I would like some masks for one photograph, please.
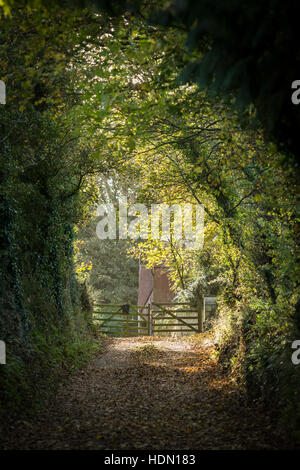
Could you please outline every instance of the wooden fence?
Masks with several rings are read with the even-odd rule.
[[[94,322],[99,325],[102,332],[112,336],[144,336],[163,335],[172,333],[179,335],[190,333],[193,334],[203,331],[204,308],[201,304],[198,309],[191,308],[188,303],[178,303],[174,302],[164,303],[153,303],[145,306],[121,304],[98,304],[94,306]]]

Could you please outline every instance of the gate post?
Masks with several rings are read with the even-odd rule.
[[[153,323],[152,310],[151,305],[149,302],[147,306],[148,312],[148,335],[151,336],[153,335]]]
[[[129,313],[127,313],[126,316],[126,320],[125,333],[127,337],[129,335],[128,328],[129,324],[128,326],[128,319]]]
[[[205,308],[205,298],[206,297],[202,296],[198,305],[198,333],[203,332],[204,310]]]

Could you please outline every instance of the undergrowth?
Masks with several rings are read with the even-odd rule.
[[[249,401],[262,405],[270,414],[273,418],[273,422],[279,433],[284,432],[286,436],[286,447],[298,447],[300,443],[300,369],[291,362],[291,344],[295,334],[284,316],[268,308],[253,311],[247,306],[231,309],[225,305],[220,305],[213,327],[216,357],[223,370],[230,374],[233,378],[246,393]]]
[[[51,326],[45,330],[37,329],[31,330],[30,342],[26,351],[21,352],[16,343],[7,345],[7,363],[1,366],[0,373],[0,408],[1,432],[16,419],[34,415],[54,394],[59,384],[65,380],[71,372],[83,366],[88,360],[101,346],[95,330],[88,328],[83,314],[79,312],[66,331],[62,332],[60,328]]]

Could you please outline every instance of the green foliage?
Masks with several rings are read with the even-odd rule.
[[[86,224],[98,201],[112,200],[125,189],[130,198],[143,203],[203,203],[205,211],[204,247],[191,251],[172,240],[167,244],[152,241],[132,244],[131,255],[141,258],[149,267],[159,264],[167,266],[177,297],[195,302],[206,292],[216,291],[219,296],[219,314],[215,326],[219,360],[236,372],[251,397],[258,397],[279,410],[292,435],[299,423],[298,404],[299,367],[291,366],[290,345],[300,332],[299,237],[299,195],[293,166],[283,165],[283,152],[297,155],[299,118],[288,106],[290,86],[297,68],[284,66],[294,53],[297,41],[286,47],[293,35],[284,6],[275,1],[265,3],[253,2],[241,11],[236,2],[202,2],[175,2],[173,9],[167,4],[161,19],[169,28],[150,25],[139,15],[124,14],[116,20],[84,10],[60,8],[52,1],[46,9],[43,2],[14,10],[16,3],[11,2],[13,17],[6,17],[0,36],[4,45],[1,66],[9,91],[8,104],[0,109],[0,121],[2,141],[0,210],[4,222],[1,231],[1,282],[5,289],[2,298],[1,339],[6,339],[11,356],[5,379],[7,397],[11,399],[15,390],[17,402],[30,395],[33,381],[27,373],[27,356],[35,359],[32,375],[42,373],[42,365],[47,364],[47,371],[61,368],[65,358],[76,363],[90,351],[90,342],[80,335],[90,318],[90,304],[86,287],[79,288],[79,281],[89,283],[96,299],[125,301],[134,299],[137,263],[127,259],[127,245],[109,241],[100,245],[95,233],[95,221]],[[84,225],[78,230],[77,274],[74,273],[74,226]],[[169,26],[172,21],[190,30],[188,43],[194,52],[190,57],[184,31]],[[242,118],[231,106],[238,101],[245,112]],[[244,126],[255,117],[253,102],[261,124]],[[226,16],[228,12],[238,20],[229,29]],[[105,193],[119,184],[119,189],[110,200]],[[179,85],[178,76],[185,66],[186,73]],[[142,9],[148,19],[150,12],[146,4]],[[266,131],[277,147],[264,137]],[[212,96],[205,87],[210,86],[216,94]],[[225,102],[217,94],[228,95]]]
[[[96,233],[96,226],[99,218],[93,218],[88,225],[81,227],[77,235],[77,245],[78,251],[77,260],[77,266],[82,267],[88,267],[86,281],[89,287],[89,292],[92,299],[97,303],[137,304],[138,282],[138,262],[128,256],[127,252],[131,244],[126,240],[99,240]]]
[[[242,7],[238,0],[212,2],[205,0],[195,2],[191,0],[186,1],[156,2],[149,4],[143,0],[136,0],[128,3],[118,0],[111,2],[104,0],[74,2],[70,5],[83,9],[92,5],[101,13],[105,12],[116,17],[134,12],[137,18],[143,17],[154,26],[158,24],[170,28],[176,26],[178,36],[183,30],[189,51],[185,64],[181,62],[179,79],[182,83],[195,82],[213,94],[220,94],[241,110],[241,119],[257,128],[262,125],[268,139],[275,142],[280,150],[287,154],[287,161],[297,170],[297,161],[299,154],[298,134],[300,114],[298,108],[291,103],[291,84],[297,77],[299,66],[297,39],[299,7],[297,2],[292,2],[287,7],[278,0],[271,0],[264,2],[251,0],[244,2]],[[46,15],[62,2],[45,2],[41,0],[24,2],[30,10],[37,7]],[[170,56],[169,65],[160,76],[162,84],[174,70],[175,54]],[[3,0],[0,5],[7,16],[16,10],[16,2]],[[134,33],[146,50],[150,44],[136,27]],[[65,1],[62,6],[67,7],[71,2]]]
[[[43,11],[20,8],[14,15],[1,21],[1,59],[2,77],[7,83],[8,97],[7,104],[0,108],[1,150],[0,163],[0,209],[3,222],[0,233],[1,245],[1,297],[0,338],[6,342],[8,361],[1,369],[1,415],[28,410],[47,395],[47,389],[54,389],[58,376],[63,369],[78,366],[90,355],[95,346],[88,329],[89,317],[87,302],[81,303],[84,291],[74,273],[73,260],[74,224],[83,219],[93,201],[91,187],[86,182],[87,175],[93,175],[97,166],[91,146],[80,138],[80,134],[67,123],[66,114],[75,101],[74,78],[76,74],[71,71],[70,60],[76,65],[76,46],[83,52],[86,35],[80,28],[90,15],[79,17],[54,6],[51,11],[54,21]],[[85,191],[79,192],[84,185]]]
[[[177,86],[175,79],[180,63],[175,61],[172,73],[164,75],[163,70],[169,70],[168,56],[173,54],[173,44],[169,44],[169,38],[174,39],[174,30],[166,40],[166,33],[159,30],[146,31],[149,45],[148,50],[132,41],[118,43],[124,35],[131,37],[132,31],[118,32],[120,39],[108,37],[106,61],[99,72],[102,87],[86,91],[86,106],[77,108],[76,112],[85,123],[87,132],[91,134],[100,122],[106,152],[111,152],[118,161],[118,171],[138,180],[133,189],[137,200],[146,204],[159,203],[202,202],[205,210],[205,223],[204,248],[191,253],[171,242],[168,246],[150,240],[135,245],[132,249],[133,256],[140,256],[147,265],[163,264],[167,266],[176,291],[180,297],[194,299],[203,294],[198,291],[204,277],[207,291],[215,289],[219,294],[219,319],[215,326],[219,351],[219,360],[239,373],[239,379],[247,388],[250,396],[257,394],[274,409],[286,399],[286,389],[293,396],[298,396],[295,387],[300,370],[291,366],[289,350],[291,342],[299,333],[297,308],[299,296],[299,250],[297,238],[299,220],[297,186],[293,170],[282,166],[282,156],[275,147],[266,142],[261,131],[245,128],[238,115],[221,100],[214,100],[193,86]],[[100,116],[91,112],[96,103],[102,104],[105,95],[110,106]],[[176,41],[177,50],[184,57],[183,38],[178,34]],[[296,403],[293,399],[282,409],[291,411]],[[162,87],[156,81],[161,74],[164,78]],[[113,78],[109,75],[110,67],[114,68]],[[296,425],[298,417],[290,421]],[[156,48],[164,52],[157,55]],[[150,42],[153,35],[157,41]],[[271,392],[272,401],[267,398]],[[158,37],[162,45],[158,47]]]
[[[7,364],[1,368],[0,381],[1,385],[0,400],[1,404],[0,409],[1,421],[4,427],[19,415],[29,415],[33,413],[45,403],[55,392],[59,383],[73,370],[82,366],[91,356],[95,351],[99,350],[99,342],[87,329],[83,315],[78,313],[73,319],[69,329],[64,333],[49,323],[45,326],[31,330],[30,345],[26,352],[21,346],[16,339],[10,341],[7,346]]]

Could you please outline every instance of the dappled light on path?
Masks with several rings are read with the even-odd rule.
[[[270,420],[258,409],[247,407],[234,382],[223,375],[212,356],[212,347],[207,339],[196,342],[182,339],[142,337],[134,338],[106,339],[105,350],[92,360],[86,368],[75,373],[66,386],[61,387],[57,396],[46,412],[41,412],[34,422],[19,423],[14,431],[14,438],[6,443],[7,448],[46,449],[239,449],[269,449],[275,446]]]

